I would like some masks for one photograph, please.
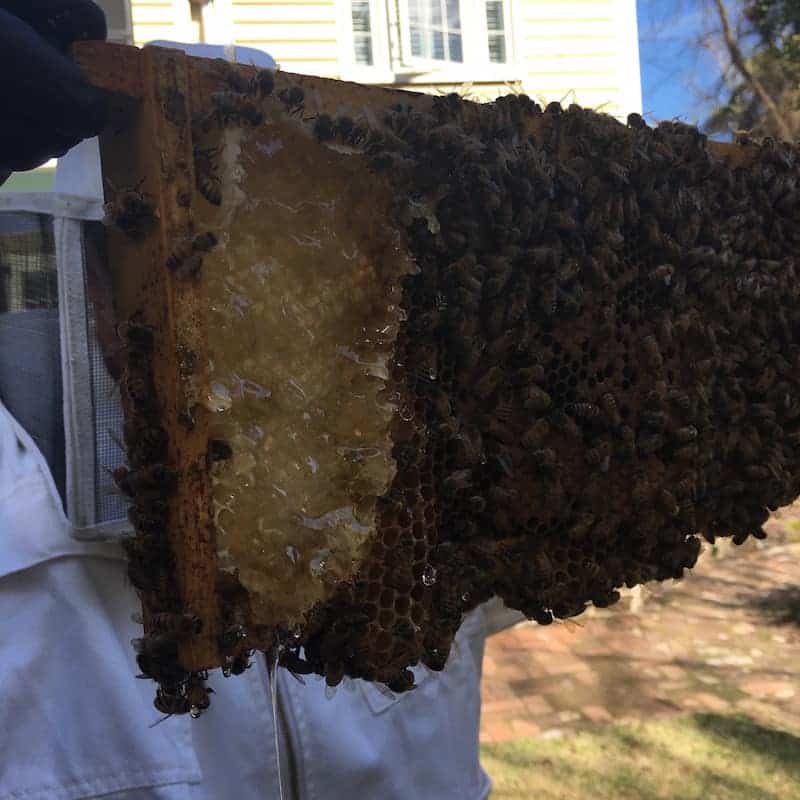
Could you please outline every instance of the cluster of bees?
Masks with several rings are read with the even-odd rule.
[[[800,401],[797,294],[794,253],[798,243],[798,153],[792,146],[769,141],[749,146],[745,164],[735,167],[714,152],[696,129],[673,122],[651,128],[636,114],[626,124],[576,106],[541,108],[522,95],[477,107],[452,96],[435,100],[429,112],[399,105],[376,123],[321,115],[312,124],[318,140],[359,148],[398,189],[397,217],[421,271],[404,282],[407,322],[398,339],[394,381],[406,394],[415,419],[399,419],[393,432],[398,475],[383,502],[377,540],[359,575],[316,615],[299,657],[334,684],[343,673],[385,682],[396,692],[413,687],[413,663],[442,669],[463,614],[495,594],[543,625],[618,601],[621,586],[681,577],[701,552],[700,537],[761,538],[768,513],[800,494]]]
[[[651,128],[636,114],[626,124],[576,106],[540,106],[521,94],[476,106],[453,95],[356,118],[320,114],[303,119],[304,91],[293,85],[277,91],[270,72],[245,79],[231,68],[227,90],[212,96],[212,111],[195,121],[197,188],[212,205],[222,202],[215,150],[201,141],[213,127],[260,125],[268,102],[325,146],[347,145],[396,189],[395,219],[421,271],[404,279],[405,322],[398,335],[391,384],[403,400],[391,430],[397,473],[389,492],[379,499],[377,533],[357,575],[311,612],[302,630],[281,635],[280,663],[298,673],[318,672],[333,686],[346,675],[380,681],[399,693],[413,687],[412,664],[442,670],[464,613],[495,595],[543,625],[579,614],[591,603],[602,608],[618,601],[620,586],[679,577],[696,562],[702,537],[761,537],[769,512],[800,495],[800,317],[794,255],[800,243],[797,148],[769,140],[745,145],[740,166],[716,154],[696,128],[673,122]],[[142,652],[142,671],[160,681],[160,708],[197,707],[202,676],[163,674],[170,654],[149,660]],[[138,536],[130,551],[133,576],[148,520],[137,519]],[[160,584],[150,575],[136,586],[156,597]],[[132,458],[133,465],[160,463],[155,453]],[[244,603],[230,585],[231,607]],[[247,621],[229,628],[243,638]]]

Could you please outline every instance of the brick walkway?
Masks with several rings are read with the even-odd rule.
[[[617,719],[646,719],[690,711],[741,712],[764,721],[797,723],[800,718],[800,626],[781,619],[790,605],[800,606],[800,544],[771,544],[769,539],[764,543],[750,543],[717,558],[705,553],[694,571],[682,581],[646,587],[644,609],[637,615],[630,613],[624,599],[614,609],[589,611],[575,621],[544,627],[526,622],[489,639],[484,664],[481,742],[499,742],[521,737],[558,736],[580,728]],[[780,519],[771,522],[772,527],[781,525]]]

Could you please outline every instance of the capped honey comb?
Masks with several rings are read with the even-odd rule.
[[[713,145],[693,128],[673,122],[650,128],[635,114],[627,123],[574,106],[541,108],[523,94],[476,106],[455,96],[427,97],[195,60],[173,52],[113,50],[126,73],[101,77],[109,46],[88,45],[78,57],[99,83],[143,100],[103,142],[106,170],[128,170],[113,185],[138,187],[115,202],[117,212],[152,202],[145,229],[112,231],[120,312],[127,318],[126,438],[132,470],[120,477],[132,495],[137,536],[128,543],[132,579],[143,599],[145,633],[138,662],[159,684],[157,706],[169,713],[203,710],[203,671],[217,666],[240,673],[253,649],[267,649],[291,670],[322,674],[332,686],[348,675],[383,682],[396,692],[412,688],[414,663],[442,669],[463,614],[495,594],[542,625],[617,601],[621,586],[678,577],[697,560],[701,536],[762,537],[767,514],[800,494],[800,427],[797,148],[773,141]]]

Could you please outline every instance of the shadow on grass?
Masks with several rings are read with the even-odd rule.
[[[794,774],[800,782],[800,737],[788,732],[779,730],[762,725],[742,715],[728,716],[701,713],[693,715],[691,719],[699,731],[718,740],[722,744],[740,750],[747,750],[757,755],[780,762],[782,766],[790,774]]]
[[[727,717],[715,714],[698,714],[662,722],[606,726],[556,740],[524,739],[502,745],[493,745],[482,748],[484,764],[495,783],[492,800],[585,800],[753,800],[800,800],[800,737],[784,731],[768,727],[742,716]]]
[[[800,627],[800,586],[785,586],[774,589],[765,595],[751,599],[751,606],[764,614],[768,621],[774,624],[790,624]]]

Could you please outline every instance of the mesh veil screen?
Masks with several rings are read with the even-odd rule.
[[[48,215],[23,212],[2,212],[0,216],[0,399],[34,440],[46,459],[63,502],[66,495],[66,467],[58,283],[53,218]],[[83,252],[65,254],[95,268],[84,270],[87,301],[86,318],[86,350],[90,371],[91,412],[93,417],[95,458],[95,524],[106,523],[125,517],[126,503],[115,490],[110,472],[125,460],[118,442],[122,437],[122,413],[117,385],[106,365],[98,338],[98,316],[112,314],[109,300],[98,313],[94,303],[111,295],[103,286],[97,287],[97,278],[87,279],[87,274],[102,275],[99,263],[103,256],[102,237],[95,223],[85,223]]]
[[[108,366],[114,369],[113,362],[107,362],[99,340],[101,336],[107,337],[105,343],[106,354],[112,354],[116,340],[115,325],[107,323],[113,316],[110,286],[104,283],[105,252],[102,226],[97,223],[84,223],[84,275],[87,301],[87,337],[95,434],[95,510],[97,523],[108,522],[125,517],[128,503],[117,489],[111,474],[115,468],[125,462],[122,444],[123,415],[118,383],[112,376]],[[103,327],[99,318],[105,318],[107,324]]]
[[[63,501],[65,495],[65,457],[57,280],[52,218],[45,215],[15,212],[0,214],[0,397],[10,412],[26,430],[45,456]]]

